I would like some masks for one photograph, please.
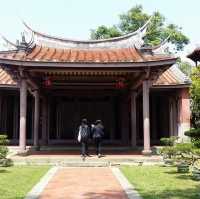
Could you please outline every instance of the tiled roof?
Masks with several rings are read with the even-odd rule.
[[[16,81],[14,81],[10,75],[4,70],[0,68],[0,86],[7,86],[5,85],[10,86],[15,86],[17,84]]]
[[[123,62],[141,62],[158,61],[174,59],[175,58],[167,55],[162,55],[146,53],[143,53],[139,50],[135,48],[108,49],[95,49],[91,50],[71,49],[62,49],[56,48],[46,47],[35,45],[35,47],[28,53],[24,51],[16,50],[14,51],[0,52],[0,59],[7,60],[31,61],[40,62],[64,62],[71,63],[69,62],[80,63],[89,63],[87,62],[94,63],[102,63]]]
[[[190,78],[185,75],[178,67],[177,65],[174,65],[171,67],[159,76],[158,80],[152,85],[157,86],[167,86],[172,85],[170,86],[177,85],[190,84],[191,82]]]

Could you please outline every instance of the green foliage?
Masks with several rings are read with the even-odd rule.
[[[200,148],[193,148],[192,151],[193,154],[199,156],[200,158]]]
[[[6,159],[8,158],[4,159],[0,159],[0,165],[3,167],[9,167],[14,165],[13,160],[11,159]]]
[[[165,145],[166,146],[174,146],[175,142],[179,139],[178,138],[177,136],[172,136],[168,138],[166,137],[164,137],[160,139],[161,144]]]
[[[192,124],[194,128],[200,128],[200,67],[198,67],[193,69],[191,77],[192,81],[192,84],[190,88],[191,103],[192,119]]]
[[[132,185],[133,184],[137,191],[138,191],[142,198],[147,199],[199,199],[200,183],[191,179],[191,174],[189,173],[184,174],[184,175],[177,173],[176,168],[177,167],[148,166],[125,166],[120,169]]]
[[[91,30],[91,39],[106,39],[112,37],[116,37],[121,36],[122,33],[118,30],[116,26],[108,27],[107,27],[103,25],[101,26],[100,26],[96,29],[98,30]]]
[[[180,57],[177,61],[177,64],[179,68],[185,75],[190,76],[192,74],[192,70],[193,66],[188,62],[181,61]]]
[[[186,133],[183,133],[187,136],[192,137],[200,137],[200,128],[194,129],[194,128],[187,131],[184,132]]]
[[[15,166],[11,167],[3,167],[5,168],[0,167],[0,198],[3,199],[23,199],[32,188],[35,184],[37,184],[43,175],[47,172],[50,167],[48,166]]]
[[[161,138],[161,142],[165,145],[160,151],[160,152],[163,157],[166,163],[166,160],[173,160],[171,161],[181,164],[179,163],[189,164],[187,165],[192,164],[193,160],[192,151],[194,147],[191,143],[176,143],[178,137],[174,136],[172,136],[168,138]]]
[[[195,138],[191,138],[191,142],[193,143],[195,147],[200,148],[200,138],[194,137]]]
[[[6,135],[0,135],[0,159],[5,159],[8,153],[8,149],[7,146],[8,142],[7,137]]]
[[[164,159],[170,158],[168,159],[170,159],[174,156],[176,155],[177,151],[175,147],[173,146],[167,146],[163,147],[160,151],[160,152]]]
[[[191,143],[177,143],[175,146],[177,153],[178,154],[184,154],[182,153],[189,154],[191,151],[192,153],[193,145]]]
[[[141,5],[138,5],[130,9],[127,13],[123,14],[120,15],[120,22],[119,26],[120,30],[124,33],[128,33],[134,31],[135,31],[139,28],[143,26],[148,19],[149,17],[149,15],[143,12],[143,9]]]
[[[109,38],[118,36],[131,32],[136,31],[136,30],[144,25],[150,17],[150,15],[149,15],[143,11],[143,7],[141,5],[137,5],[129,10],[127,13],[122,14],[119,16],[120,20],[119,24],[117,25],[111,26],[113,27],[100,26],[95,30],[91,30],[91,38],[94,39],[98,39]],[[155,12],[152,19],[147,31],[146,37],[144,38],[146,46],[152,46],[157,45],[167,37],[170,35],[170,42],[175,45],[176,49],[177,50],[181,50],[183,49],[185,45],[189,43],[189,39],[183,34],[181,28],[174,24],[170,24],[166,25],[165,22],[165,17],[159,12]]]
[[[200,128],[196,128],[198,129],[191,129],[185,132],[185,135],[191,137],[191,141],[195,147],[200,148]]]
[[[2,145],[6,146],[8,144],[7,135],[1,135],[0,133],[0,145]]]

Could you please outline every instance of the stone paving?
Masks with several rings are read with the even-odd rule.
[[[59,170],[58,170],[54,177],[50,181],[41,194],[39,198],[40,199],[96,199],[127,199],[126,194],[121,186],[109,168],[64,168]]]

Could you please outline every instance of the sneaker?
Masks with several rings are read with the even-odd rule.
[[[98,158],[102,157],[101,156],[101,154],[98,154]]]
[[[85,161],[85,155],[81,155],[82,160]]]

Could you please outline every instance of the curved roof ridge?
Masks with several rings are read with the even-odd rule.
[[[23,21],[23,23],[25,27],[36,35],[42,37],[52,40],[55,40],[68,43],[83,44],[95,44],[107,42],[112,42],[124,40],[142,33],[146,31],[146,29],[152,18],[152,15],[145,24],[137,30],[133,32],[117,37],[105,39],[95,40],[82,40],[68,39],[60,37],[52,36],[48,34],[39,32],[34,30],[28,25]]]
[[[179,79],[180,82],[185,83],[191,83],[191,79],[185,74],[181,71],[177,65],[178,64],[175,64],[173,65],[168,69],[173,72],[173,74],[177,77],[175,78]]]

